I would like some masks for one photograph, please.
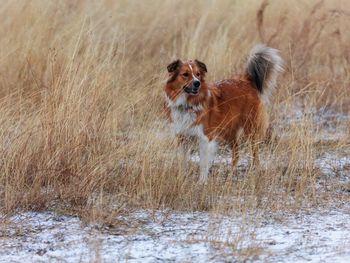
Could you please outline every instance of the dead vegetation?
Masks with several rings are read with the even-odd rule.
[[[146,1],[48,1],[35,0],[31,1],[4,1],[0,8],[0,101],[0,204],[3,212],[12,213],[21,209],[69,211],[77,213],[90,220],[108,222],[117,214],[135,208],[194,210],[247,211],[258,206],[271,211],[321,203],[323,189],[316,188],[320,172],[313,163],[319,153],[344,151],[349,145],[349,131],[330,143],[317,135],[328,129],[330,134],[339,128],[343,130],[344,122],[336,122],[329,128],[314,119],[318,112],[330,109],[347,115],[350,103],[348,95],[350,80],[349,68],[350,36],[348,32],[350,7],[348,1],[301,1],[295,2],[265,1],[259,3],[255,1]],[[266,166],[261,175],[248,167],[234,171],[222,163],[214,170],[209,184],[204,186],[197,183],[197,163],[186,165],[177,157],[174,144],[162,115],[163,91],[167,63],[175,58],[198,58],[208,63],[209,81],[227,77],[243,68],[247,52],[256,42],[264,42],[280,50],[286,64],[286,71],[280,80],[272,109],[272,139],[262,150],[261,159],[266,161]],[[336,196],[338,189],[330,188],[326,196]],[[319,143],[326,145],[320,151]]]

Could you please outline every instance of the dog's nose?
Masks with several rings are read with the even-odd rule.
[[[193,86],[197,88],[199,88],[201,83],[200,82],[199,80],[195,80],[193,83]]]

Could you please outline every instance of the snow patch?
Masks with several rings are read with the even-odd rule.
[[[77,217],[59,216],[50,212],[37,213],[29,212],[11,217],[1,228],[0,237],[0,262],[59,262],[63,261],[72,262],[88,262],[92,261],[113,262],[119,261],[138,262],[172,261],[177,262],[189,261],[204,262],[217,262],[242,260],[240,252],[252,248],[260,248],[261,252],[249,259],[259,262],[307,262],[315,262],[332,260],[338,262],[347,262],[350,257],[350,212],[348,208],[287,215],[286,220],[282,222],[275,221],[272,216],[266,215],[260,220],[254,223],[237,215],[227,216],[216,216],[210,213],[198,212],[191,213],[139,211],[124,217],[129,222],[143,222],[137,228],[124,232],[117,229],[109,228],[104,229],[82,223]]]

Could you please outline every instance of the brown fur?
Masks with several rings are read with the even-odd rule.
[[[202,124],[203,126],[205,135],[211,140],[215,138],[220,141],[231,145],[233,150],[232,152],[233,166],[238,162],[238,139],[239,131],[242,129],[244,137],[251,140],[255,162],[258,163],[257,147],[255,145],[260,139],[264,138],[268,125],[268,117],[265,107],[261,102],[258,90],[256,90],[250,80],[245,76],[240,76],[230,79],[216,82],[208,87],[205,81],[204,76],[201,77],[202,85],[199,95],[195,96],[189,96],[187,104],[191,106],[200,104],[203,105],[204,111],[197,113],[196,125]],[[181,78],[177,78],[166,85],[165,90],[168,96],[174,100],[182,93],[179,88],[183,82]],[[170,111],[168,107],[164,107],[170,119]],[[181,67],[180,72],[186,71],[186,66]],[[192,70],[197,71],[196,65]],[[208,89],[212,95],[208,96]]]
[[[195,106],[202,105],[201,111],[195,111],[196,117],[192,126],[202,125],[204,134],[208,139],[222,142],[231,145],[232,149],[232,164],[236,165],[238,158],[238,141],[241,133],[245,139],[251,142],[253,157],[253,162],[257,165],[259,164],[258,151],[258,144],[266,135],[269,120],[266,108],[261,98],[263,90],[267,88],[269,80],[264,78],[278,72],[282,61],[279,57],[275,58],[268,52],[275,52],[275,50],[263,46],[259,46],[258,52],[252,53],[245,73],[232,78],[215,82],[212,84],[207,84],[205,80],[206,68],[205,64],[196,60],[194,61],[182,62],[178,60],[172,63],[172,71],[169,71],[169,79],[165,87],[165,93],[171,101],[176,101],[179,96],[185,92],[184,87],[193,80],[191,74],[187,77],[184,74],[193,72],[193,75],[199,78],[201,82],[201,87],[198,95],[187,94],[187,110],[191,110]],[[165,109],[171,121],[170,108],[166,105]],[[255,74],[248,74],[253,70]],[[264,68],[264,72],[260,71]]]

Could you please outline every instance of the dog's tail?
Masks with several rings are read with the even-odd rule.
[[[283,61],[279,54],[278,50],[268,47],[262,44],[258,44],[251,51],[249,56],[246,69],[246,73],[249,79],[254,85],[263,97],[264,101],[269,102],[269,98],[274,89],[275,89],[277,77],[279,72],[283,71]]]

